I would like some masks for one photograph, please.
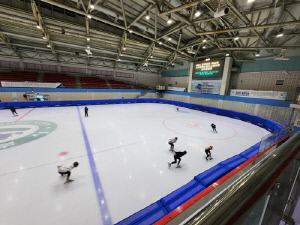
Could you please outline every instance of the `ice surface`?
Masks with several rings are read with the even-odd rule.
[[[95,162],[97,171],[91,170],[78,114],[77,107],[61,107],[26,109],[17,109],[19,117],[13,117],[9,110],[0,110],[0,145],[9,140],[18,140],[22,137],[32,137],[39,128],[34,125],[14,125],[14,121],[49,121],[58,125],[55,130],[40,138],[16,146],[0,149],[0,224],[18,225],[47,224],[81,225],[85,224],[94,225],[105,225],[102,218],[110,214],[112,222],[116,223],[156,201],[190,181],[196,175],[222,161],[241,152],[260,141],[261,137],[269,133],[264,129],[242,121],[184,108],[177,111],[175,106],[162,104],[145,103],[141,104],[125,104],[88,106],[89,118],[84,117],[84,105],[79,107],[89,143],[93,154],[91,156]],[[182,168],[176,169],[174,164],[169,170],[167,163],[173,161],[173,155],[169,150],[168,139],[178,137],[178,141],[175,145],[175,151],[187,151],[187,155],[183,156],[181,163]],[[76,181],[64,185],[65,178],[60,177],[57,171],[57,164],[79,161],[79,167],[72,170],[71,178]],[[102,185],[106,201],[98,203],[92,173],[98,174]],[[204,149],[209,145],[213,146],[212,154],[213,160],[206,163]],[[99,204],[106,204],[110,212],[101,212]],[[212,132],[211,123],[216,124],[218,133]],[[68,152],[67,155],[59,156],[60,152]],[[12,121],[12,125],[6,124]]]

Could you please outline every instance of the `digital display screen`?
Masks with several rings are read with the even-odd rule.
[[[209,79],[213,77],[222,77],[223,73],[224,65],[224,59],[218,59],[220,60],[216,60],[197,62],[194,65],[193,79],[194,78],[209,78]]]

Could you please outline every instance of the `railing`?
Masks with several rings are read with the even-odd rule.
[[[219,195],[208,202],[206,206],[199,210],[195,215],[183,222],[183,224],[194,225],[199,225],[203,224],[208,225],[216,225],[214,224],[222,225],[232,224],[241,214],[245,210],[269,187],[275,182],[278,177],[287,166],[300,151],[300,132],[297,132],[292,138],[276,149],[237,180],[229,186]]]

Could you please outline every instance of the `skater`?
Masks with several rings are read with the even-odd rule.
[[[73,168],[78,167],[79,163],[78,162],[74,162],[72,165],[72,163],[68,163],[58,166],[58,173],[61,174],[62,177],[63,175],[67,174],[67,178],[65,184],[70,182],[75,181],[70,179],[69,179],[71,175],[71,172],[70,172]]]
[[[173,152],[174,152],[174,142],[175,144],[178,138],[176,136],[174,139],[170,139],[168,143],[171,147],[170,146],[170,151]]]
[[[187,151],[182,151],[184,152],[174,152],[174,161],[171,163],[168,162],[168,166],[170,170],[171,166],[171,164],[175,164],[177,163],[177,159],[178,159],[178,163],[176,168],[180,168],[181,167],[180,164],[182,155],[183,157],[186,153],[187,155]]]
[[[14,116],[17,115],[18,117],[18,115],[15,108],[13,106],[9,105],[9,107],[11,111]]]
[[[216,129],[216,125],[212,123],[211,126],[214,132],[218,133]]]
[[[88,109],[89,108],[85,107],[85,117],[88,117]]]
[[[213,148],[213,146],[210,146],[206,148],[205,151],[205,152],[207,156],[206,157],[207,162],[208,161],[208,157],[209,157],[211,161],[212,159],[210,150],[211,151]]]
[[[177,108],[177,112],[179,112],[179,108]]]

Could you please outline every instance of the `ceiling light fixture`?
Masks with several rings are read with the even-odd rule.
[[[159,44],[162,44],[161,40],[160,42],[159,40]]]
[[[51,48],[49,47],[51,47],[48,41],[47,43],[47,47]]]
[[[167,39],[170,41],[173,39],[170,37]]]
[[[171,14],[169,14],[168,17],[167,23],[170,24],[172,23]]]
[[[210,61],[210,58],[206,58],[205,61]]]
[[[200,7],[201,9],[200,2],[196,7],[195,17],[199,17],[201,14]]]
[[[36,28],[37,27],[38,29],[42,29],[41,28],[38,21],[36,22],[37,24]]]
[[[248,0],[248,3],[251,3],[255,1],[256,0]]]
[[[86,41],[90,41],[90,39],[88,35],[86,39],[88,40]]]
[[[283,35],[283,29],[284,28],[280,27],[278,32],[277,37],[282,37]]]
[[[239,40],[239,37],[237,36],[233,39],[235,40]]]
[[[132,33],[133,32],[130,28],[129,31],[129,33]]]
[[[126,47],[124,43],[123,51],[124,50],[126,50]]]
[[[94,5],[90,5],[90,8],[93,9],[95,8]]]
[[[87,16],[90,20],[92,18],[90,14],[87,15]]]
[[[227,53],[226,52],[226,56],[229,56],[231,54]]]
[[[207,42],[207,41],[204,37],[203,42]]]
[[[153,58],[152,54],[151,53],[150,58]]]
[[[148,20],[150,19],[149,12],[149,11],[146,12],[146,18],[145,16],[146,20]]]
[[[260,56],[260,52],[258,51],[256,51],[255,56]]]
[[[44,33],[43,34],[42,38],[45,39],[46,39],[46,37]]]
[[[206,45],[202,45],[204,46],[201,48],[206,49]]]
[[[182,29],[180,29],[180,31],[179,35],[182,35]]]

